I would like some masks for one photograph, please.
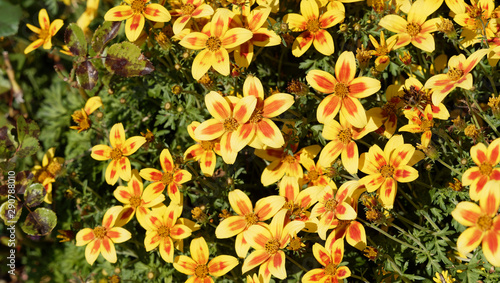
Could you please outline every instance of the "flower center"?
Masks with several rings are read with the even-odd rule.
[[[428,131],[433,127],[434,123],[435,122],[431,119],[432,120],[424,119],[422,121],[421,127],[422,131]]]
[[[336,264],[330,263],[325,267],[325,274],[331,276],[335,276],[336,274],[337,269],[335,268],[338,266],[334,265]]]
[[[272,255],[276,253],[280,249],[280,245],[279,241],[275,239],[271,239],[265,244],[265,248],[266,252]]]
[[[237,130],[239,125],[238,121],[234,118],[230,117],[225,119],[223,125],[226,132],[232,132]]]
[[[290,202],[286,202],[283,207],[284,208],[288,210],[288,214],[289,218],[293,220],[293,219],[300,218],[303,213],[304,209],[299,205],[294,203],[293,201],[288,201]]]
[[[340,131],[338,135],[338,139],[345,145],[346,145],[351,141],[352,135],[351,130],[347,128]]]
[[[447,73],[449,79],[455,81],[456,81],[461,78],[464,74],[463,70],[456,68],[453,67],[452,69],[451,67]]]
[[[382,108],[384,115],[389,116],[395,115],[397,111],[396,104],[395,104],[391,102],[387,102]]]
[[[191,15],[196,8],[193,4],[189,3],[184,5],[181,8],[182,14],[185,15]]]
[[[250,118],[249,117],[249,122],[252,123],[257,123],[261,121],[263,117],[263,109],[255,109]]]
[[[173,178],[173,173],[169,172],[165,172],[167,173],[164,173],[161,179],[161,182],[166,185],[170,184],[171,182],[172,184]]]
[[[119,160],[122,158],[123,154],[121,150],[117,148],[113,148],[110,154],[111,159],[118,161]]]
[[[37,179],[39,183],[43,183],[44,180],[50,176],[50,173],[47,172],[46,169],[42,171],[40,171],[36,174],[39,175],[35,178]]]
[[[145,8],[145,4],[143,0],[133,0],[131,4],[131,7],[134,14],[139,14],[144,12]]]
[[[206,43],[207,49],[213,52],[219,50],[222,45],[222,44],[221,40],[218,37],[213,36],[209,37]]]
[[[415,23],[408,23],[406,27],[406,31],[409,35],[413,37],[419,34],[421,30],[421,26]]]
[[[140,196],[133,196],[129,198],[130,205],[134,208],[136,208],[142,204],[142,200]]]
[[[404,87],[403,90],[404,95],[403,93],[402,99],[406,105],[411,107],[413,108],[419,106],[422,102],[427,96],[427,94],[421,89],[419,89],[415,86],[413,85],[408,89]]]
[[[334,199],[330,199],[326,201],[324,206],[327,211],[334,211],[336,209],[338,202]]]
[[[165,226],[162,226],[158,228],[157,232],[160,237],[163,238],[169,237],[170,233],[170,228]]]
[[[247,221],[247,226],[255,225],[259,220],[258,216],[257,216],[253,213],[249,213],[245,215],[246,223]]]
[[[320,24],[318,19],[309,19],[306,25],[306,29],[311,32],[313,33],[317,32],[320,28]]]
[[[296,160],[294,156],[292,155],[288,155],[283,158],[283,162],[288,162],[286,163],[292,164],[296,162]]]
[[[198,265],[195,269],[195,276],[199,278],[205,278],[209,273],[208,267],[205,265]]]
[[[106,234],[106,228],[99,226],[97,227],[95,227],[93,231],[95,237],[100,239],[104,238],[104,237]]]
[[[319,178],[319,174],[316,170],[313,170],[309,171],[307,175],[309,179],[309,180],[314,181],[318,179]]]
[[[303,245],[302,241],[300,237],[294,237],[290,240],[289,247],[287,247],[291,250],[296,251],[300,250],[303,246]]]
[[[201,145],[203,149],[207,151],[211,150],[215,147],[215,143],[211,141],[201,141]]]
[[[479,6],[475,5],[471,5],[466,8],[468,14],[470,18],[478,18],[482,16],[483,12],[482,8]]]
[[[385,179],[386,178],[392,178],[394,173],[395,169],[392,165],[383,165],[379,171]]]
[[[482,230],[482,231],[486,231],[490,230],[490,229],[493,224],[493,219],[488,215],[486,214],[479,217],[476,224],[477,224],[478,228]]]
[[[336,95],[342,98],[345,98],[349,93],[349,87],[345,84],[341,82],[340,82],[335,85],[334,90]]]
[[[481,164],[479,168],[482,175],[489,176],[491,174],[493,167],[490,163],[485,162]]]

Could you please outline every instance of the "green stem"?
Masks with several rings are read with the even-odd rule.
[[[401,277],[404,282],[411,282],[410,280],[405,277],[404,277],[403,273],[399,268],[392,258],[388,255],[386,253],[385,257],[391,264],[391,265],[394,269]]]
[[[437,159],[436,160],[444,166],[451,170],[453,172],[460,176],[462,176],[462,173],[457,170],[449,165],[441,159],[439,158]]]
[[[293,259],[288,255],[285,254],[287,260],[288,260],[293,263],[298,267],[305,272],[307,272],[310,271],[303,267],[303,266]]]
[[[472,100],[474,105],[476,106],[479,111],[479,113],[478,113],[482,119],[486,122],[495,133],[498,136],[496,137],[500,137],[500,133],[497,130],[493,123],[484,115],[482,114],[484,113],[482,109],[479,104],[470,92],[466,91],[467,96]],[[477,121],[476,119],[476,123],[478,124]],[[479,128],[479,124],[478,126],[477,124],[478,128]],[[473,117],[475,118],[474,114]]]

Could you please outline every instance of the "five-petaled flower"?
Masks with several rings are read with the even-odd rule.
[[[182,212],[182,207],[175,203],[171,203],[168,207],[164,206],[154,210],[145,217],[145,226],[143,226],[146,230],[146,236],[144,240],[144,244],[146,251],[150,251],[159,246],[160,257],[167,262],[173,263],[174,259],[174,241],[178,241],[186,238],[190,236],[192,231],[188,226],[177,222],[178,219]]]
[[[236,235],[235,247],[238,256],[244,258],[247,254],[250,247],[247,240],[246,240],[248,228],[254,225],[263,225],[263,221],[267,220],[274,216],[282,207],[286,200],[281,196],[270,196],[263,198],[256,202],[255,209],[253,207],[249,197],[243,192],[239,190],[230,191],[228,196],[231,207],[235,211],[237,215],[226,218],[217,226],[215,233],[217,238],[229,238]]]
[[[128,5],[120,5],[109,10],[104,16],[104,21],[119,21],[126,20],[125,29],[125,33],[128,40],[132,42],[136,41],[144,28],[145,23],[145,19],[155,22],[170,22],[171,16],[167,9],[161,5],[153,3],[147,4],[150,0],[124,0]]]
[[[163,149],[160,155],[160,162],[163,172],[157,169],[151,168],[145,168],[140,171],[140,176],[145,179],[153,182],[145,189],[147,190],[151,188],[154,193],[162,192],[167,187],[168,195],[172,201],[178,204],[182,204],[182,198],[179,189],[181,184],[191,180],[192,176],[188,171],[181,169],[176,166],[168,149]]]
[[[147,140],[141,136],[135,136],[125,140],[125,132],[122,123],[118,123],[113,126],[110,131],[110,141],[111,147],[106,145],[97,145],[92,148],[91,158],[101,161],[112,159],[106,170],[105,175],[106,182],[111,185],[113,185],[117,182],[118,178],[128,181],[131,176],[131,165],[129,159],[126,157],[137,151]]]
[[[338,280],[341,280],[350,276],[351,276],[351,272],[347,266],[339,266],[342,261],[344,253],[344,243],[341,238],[333,243],[331,250],[328,249],[322,246],[318,243],[315,243],[313,247],[313,253],[316,259],[320,264],[324,266],[323,268],[319,268],[313,269],[307,272],[302,279],[302,282],[342,282]],[[329,246],[328,241],[325,246]]]
[[[331,9],[320,15],[318,4],[315,0],[302,0],[300,3],[300,10],[302,15],[294,13],[287,14],[283,20],[283,21],[287,23],[292,31],[303,31],[295,40],[292,46],[292,54],[297,57],[302,56],[313,44],[317,51],[327,56],[334,54],[334,42],[332,36],[326,30],[342,21],[345,16],[345,11],[342,9]]]
[[[200,124],[198,121],[193,121],[187,128],[188,132],[192,139],[196,141],[197,143],[191,146],[185,151],[184,156],[185,159],[191,159],[199,161],[201,169],[204,175],[208,176],[212,176],[214,172],[216,164],[216,154],[221,155],[220,150],[221,150],[220,139],[218,138],[211,140],[203,141],[199,140],[195,137],[194,132]]]
[[[224,275],[238,265],[238,259],[232,256],[226,255],[221,255],[216,257],[209,261],[209,251],[208,246],[204,238],[200,237],[192,240],[190,247],[191,258],[183,255],[176,257],[173,264],[175,269],[182,273],[189,275],[194,275],[185,282],[197,282],[212,283],[214,282],[211,276],[215,277],[219,277]]]
[[[411,166],[423,158],[423,153],[415,150],[414,146],[410,144],[405,144],[402,135],[394,135],[387,143],[383,151],[378,145],[374,145],[369,149],[368,153],[363,153],[360,158],[360,170],[369,175],[360,179],[360,183],[366,186],[367,192],[373,192],[379,189],[380,201],[386,209],[392,209],[397,191],[397,182],[402,182],[404,183],[413,181],[418,178],[418,171]]]
[[[36,49],[42,46],[45,49],[51,49],[52,45],[51,39],[58,31],[62,27],[64,23],[61,19],[56,19],[51,24],[49,19],[47,11],[45,9],[41,9],[38,16],[40,28],[34,26],[30,24],[27,24],[27,27],[32,31],[38,35],[38,39],[37,39],[25,48],[24,53],[25,55]]]
[[[230,63],[228,50],[236,47],[252,38],[253,34],[250,30],[242,28],[233,28],[229,29],[230,18],[232,17],[233,13],[227,9],[219,8],[213,17],[211,22],[208,24],[210,28],[203,32],[193,32],[183,37],[183,39],[178,43],[188,49],[201,50],[194,59],[192,67],[192,74],[194,79],[198,80],[212,67],[221,74],[225,76],[229,75],[230,71]]]
[[[98,226],[93,229],[89,228],[85,228],[79,231],[76,236],[76,246],[80,246],[87,245],[85,252],[85,256],[88,263],[92,265],[101,253],[105,259],[112,263],[116,263],[117,259],[114,243],[121,243],[131,239],[131,233],[123,228],[114,226],[118,226],[125,223],[117,223],[118,217],[122,210],[122,206],[115,206],[109,209],[108,209],[103,218],[102,222],[102,226]]]
[[[424,88],[433,89],[432,101],[435,106],[439,105],[447,95],[456,88],[459,87],[468,90],[473,89],[473,77],[471,73],[472,69],[478,64],[485,55],[489,53],[489,49],[482,49],[473,53],[467,59],[463,54],[452,56],[448,62],[448,70],[446,74],[441,74],[435,75],[427,80]]]
[[[301,230],[306,225],[301,221],[292,221],[285,225],[286,210],[281,210],[275,215],[270,224],[257,225],[251,226],[248,230],[248,237],[245,238],[255,250],[245,258],[242,268],[242,274],[260,265],[258,274],[263,276],[265,282],[269,282],[270,275],[272,275],[280,279],[285,279],[287,275],[285,264],[286,259],[283,250],[289,242],[292,236]]]
[[[233,164],[239,151],[245,147],[251,140],[254,136],[255,132],[253,126],[248,122],[252,115],[257,104],[257,100],[254,96],[250,96],[240,99],[235,105],[227,98],[222,97],[219,93],[212,91],[205,96],[205,102],[209,112],[214,118],[206,121],[199,125],[194,132],[196,138],[202,141],[208,141],[220,138],[221,152],[222,157],[225,163],[229,164]]]
[[[55,157],[55,147],[51,147],[46,153],[43,157],[42,166],[38,165],[35,165],[32,171],[34,175],[35,181],[42,184],[46,192],[44,199],[45,202],[52,204],[52,183],[54,183],[56,178],[60,173],[64,164],[64,158],[60,157]]]
[[[99,96],[95,96],[88,99],[83,109],[75,111],[72,116],[73,121],[79,125],[77,126],[70,126],[71,129],[76,129],[79,133],[88,129],[91,127],[91,122],[89,118],[89,115],[93,113],[96,109],[102,106],[102,101],[100,97]]]
[[[311,86],[318,91],[329,95],[322,100],[317,110],[317,118],[320,123],[325,123],[330,120],[333,120],[340,110],[349,123],[355,127],[362,128],[368,123],[365,110],[359,100],[359,99],[367,97],[377,92],[381,87],[380,81],[373,78],[365,77],[359,77],[355,78],[356,68],[356,62],[354,54],[349,51],[345,51],[339,57],[335,65],[335,73],[336,77],[329,73],[321,70],[312,70],[307,74],[306,79]]]
[[[485,192],[484,187],[489,180],[495,180],[500,181],[500,168],[496,167],[500,162],[500,137],[490,143],[488,147],[485,144],[481,143],[471,147],[470,154],[472,159],[477,166],[469,168],[462,176],[462,186],[470,186],[469,193],[471,199],[475,201],[481,199],[481,194]]]
[[[482,241],[482,251],[488,261],[495,266],[500,266],[500,215],[498,215],[498,211],[500,204],[500,182],[492,180],[485,185],[485,192],[479,198],[479,207],[476,203],[468,202],[462,202],[458,204],[451,214],[456,221],[465,226],[469,226],[459,237],[457,241],[457,249],[462,254],[466,254],[475,249]]]
[[[392,14],[386,16],[380,20],[379,25],[397,34],[389,38],[387,41],[398,40],[393,49],[397,49],[403,47],[411,43],[418,48],[427,52],[433,52],[435,48],[435,42],[431,33],[437,31],[437,25],[441,20],[438,18],[434,18],[426,21],[427,17],[439,8],[442,2],[438,1],[433,1],[417,0],[412,5],[408,13],[407,19],[405,19],[400,16]]]
[[[181,0],[180,8],[172,11],[172,17],[178,17],[174,22],[173,26],[173,30],[174,34],[179,34],[189,22],[192,19],[196,19],[205,17],[213,15],[214,11],[210,5],[206,4],[204,0]]]
[[[151,208],[161,204],[165,199],[165,197],[161,191],[157,192],[153,191],[153,188],[143,189],[143,182],[135,168],[132,172],[132,177],[126,186],[118,186],[113,193],[117,200],[124,204],[123,209],[119,217],[120,221],[129,222],[136,214],[136,218],[141,225],[141,226],[145,227],[147,214],[150,213]]]

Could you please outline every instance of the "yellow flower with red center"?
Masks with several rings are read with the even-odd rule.
[[[292,54],[297,57],[302,56],[313,44],[317,51],[327,56],[334,54],[334,42],[332,36],[326,30],[342,21],[345,17],[345,12],[341,9],[332,9],[327,11],[320,15],[318,4],[313,0],[302,0],[300,3],[300,8],[301,14],[291,13],[286,15],[282,20],[287,23],[292,31],[303,31],[295,40],[292,46]]]
[[[471,73],[472,70],[490,50],[486,49],[482,49],[473,53],[467,59],[463,54],[452,56],[448,62],[448,70],[446,74],[441,74],[435,75],[427,80],[425,84],[425,88],[433,90],[432,101],[435,106],[439,105],[447,95],[456,88],[459,87],[468,90],[472,89],[473,85],[473,77]]]
[[[113,126],[110,131],[110,136],[109,136],[111,147],[106,145],[97,145],[92,148],[91,157],[96,160],[103,161],[111,159],[111,161],[108,166],[105,173],[105,179],[108,184],[113,185],[117,182],[118,178],[128,181],[131,176],[131,167],[129,159],[126,157],[137,151],[147,140],[141,136],[135,136],[125,140],[125,132],[122,123],[118,123]]]
[[[181,0],[181,4],[179,9],[175,9],[172,13],[172,17],[179,17],[175,21],[173,25],[173,30],[174,34],[179,34],[189,22],[192,18],[193,19],[203,18],[208,16],[213,15],[214,11],[210,5],[206,4],[204,0]]]
[[[305,174],[301,183],[308,184],[308,187],[313,186],[319,186],[323,187],[334,183],[328,175],[328,169],[321,165],[319,161],[315,164],[312,158],[305,156],[301,158],[300,162],[305,169],[307,170],[307,174]]]
[[[118,186],[113,194],[117,200],[124,204],[123,209],[119,217],[120,221],[127,223],[136,215],[136,217],[141,226],[146,227],[146,217],[151,210],[151,208],[160,204],[165,200],[165,196],[161,192],[154,192],[152,188],[143,189],[143,182],[139,175],[138,171],[134,169],[132,172],[132,177],[126,186]]]
[[[368,153],[362,153],[360,160],[360,170],[368,175],[359,180],[361,184],[365,185],[368,192],[372,192],[379,190],[380,201],[385,208],[392,209],[397,190],[397,182],[405,183],[413,181],[418,178],[418,171],[411,166],[423,158],[423,152],[416,151],[412,144],[405,144],[402,135],[394,135],[387,143],[383,151],[378,145],[374,145],[369,149]]]
[[[438,9],[442,2],[436,1],[417,0],[412,5],[408,12],[407,20],[397,15],[388,15],[380,20],[379,25],[396,34],[389,38],[388,41],[398,40],[393,49],[397,49],[403,47],[411,43],[416,47],[427,52],[433,52],[435,48],[435,42],[432,34],[430,33],[437,31],[437,25],[441,20],[438,18],[434,18],[430,20],[426,20],[428,16]]]
[[[326,234],[329,229],[334,228],[338,225],[340,220],[352,220],[357,217],[357,213],[351,205],[347,201],[350,191],[348,186],[341,186],[337,191],[336,187],[327,186],[317,195],[318,202],[312,209],[311,214],[311,218],[320,217],[318,224],[318,234],[322,240],[326,239]]]
[[[61,19],[56,19],[51,24],[49,19],[47,11],[45,9],[41,9],[38,16],[40,28],[34,26],[30,24],[27,24],[27,27],[32,31],[38,35],[38,39],[37,39],[25,48],[24,53],[25,55],[36,49],[42,46],[45,49],[51,49],[52,45],[51,39],[58,31],[62,27],[64,23]]]
[[[479,198],[479,207],[476,203],[468,202],[460,202],[457,206],[451,213],[454,219],[461,224],[469,227],[460,235],[457,241],[457,249],[462,254],[466,254],[473,250],[482,242],[482,251],[488,261],[495,266],[500,266],[500,218],[498,211],[500,204],[500,182],[496,181],[489,181],[485,186],[485,192]]]
[[[256,204],[254,209],[248,196],[243,192],[239,190],[230,191],[228,196],[230,205],[237,215],[226,218],[217,226],[215,234],[218,239],[236,236],[235,246],[238,257],[244,258],[247,254],[250,247],[246,238],[248,237],[248,228],[254,225],[263,225],[263,221],[267,220],[274,216],[283,206],[285,199],[281,196],[270,196],[260,199]]]
[[[246,16],[241,20],[238,15],[232,18],[231,25],[248,28],[252,33],[254,37],[238,46],[234,51],[234,56],[236,64],[240,67],[248,67],[252,61],[254,53],[254,45],[262,47],[266,47],[279,45],[281,41],[280,37],[273,31],[267,28],[267,21],[272,8],[259,7],[254,9]]]
[[[305,222],[305,230],[309,232],[315,232],[316,228],[315,220],[310,221],[310,213],[308,209],[317,202],[317,195],[323,190],[323,186],[312,186],[300,191],[298,182],[295,177],[285,176],[280,182],[278,186],[279,188],[279,195],[284,197],[286,202],[284,204],[282,210],[286,210],[285,224],[294,220]]]
[[[32,171],[34,175],[34,181],[42,184],[46,192],[44,199],[46,203],[52,204],[52,184],[61,171],[64,164],[64,158],[59,157],[55,157],[55,147],[51,147],[46,153],[43,157],[42,162],[42,166],[38,165],[34,166]]]
[[[460,37],[463,38],[461,42],[464,48],[482,41],[485,35],[487,40],[494,40],[499,37],[496,35],[498,22],[497,24],[498,15],[495,14],[495,1],[491,0],[472,0],[470,5],[461,0],[456,0],[452,1],[445,1],[455,15],[453,20],[461,26],[462,26],[462,32]]]
[[[206,121],[199,125],[194,132],[196,139],[203,141],[208,141],[220,138],[221,151],[221,155],[225,163],[232,164],[235,162],[238,152],[246,146],[250,142],[254,135],[254,129],[252,124],[248,123],[257,104],[257,98],[250,96],[240,99],[233,107],[233,103],[223,97],[217,92],[212,91],[205,96],[205,103],[208,110],[214,118]]]
[[[124,0],[128,5],[120,5],[109,10],[104,16],[104,21],[121,21],[126,20],[125,29],[125,33],[128,40],[132,42],[137,40],[143,30],[145,23],[145,19],[155,22],[170,22],[171,16],[167,9],[161,5],[153,3],[147,4],[150,0]]]
[[[264,170],[261,177],[261,181],[264,186],[268,186],[280,180],[284,176],[291,176],[298,179],[303,178],[303,170],[300,164],[301,156],[307,156],[310,158],[315,158],[321,149],[320,145],[314,145],[303,148],[298,151],[297,152],[298,144],[291,144],[291,153],[286,149],[286,145],[278,149],[274,148],[257,149],[255,152],[257,156],[271,162]]]
[[[313,247],[313,253],[316,259],[325,268],[319,268],[313,269],[307,272],[302,279],[302,282],[339,282],[345,278],[351,276],[351,272],[347,266],[339,266],[342,261],[344,252],[344,245],[343,240],[339,239],[332,246],[331,251],[322,246],[318,243],[315,243]]]
[[[75,111],[72,116],[74,122],[79,124],[77,125],[79,126],[70,126],[71,129],[76,129],[79,133],[86,130],[90,128],[91,124],[91,120],[87,117],[94,112],[98,108],[102,106],[102,101],[100,97],[99,96],[95,96],[88,99],[83,109]]]
[[[404,85],[400,87],[399,92],[401,100],[403,104],[403,111],[407,117],[411,117],[413,112],[427,113],[431,115],[434,119],[447,120],[450,116],[450,115],[445,105],[441,103],[434,105],[432,102],[432,98],[434,93],[432,89],[426,89],[418,79],[411,77],[406,79]]]
[[[145,179],[152,182],[146,189],[147,190],[151,188],[154,193],[163,192],[167,188],[168,195],[172,202],[179,204],[182,204],[182,198],[179,190],[181,184],[191,180],[192,176],[188,171],[179,168],[174,163],[171,155],[168,149],[163,149],[160,155],[160,164],[163,172],[157,169],[149,168],[141,169],[140,176]]]
[[[173,265],[175,269],[182,273],[193,276],[185,282],[197,282],[212,283],[214,282],[212,277],[219,277],[224,275],[238,265],[238,259],[232,256],[226,255],[218,256],[209,261],[209,251],[208,246],[204,238],[200,237],[192,240],[190,247],[191,257],[189,257],[182,255],[175,258]]]
[[[221,155],[220,151],[221,149],[220,143],[220,139],[218,138],[212,140],[204,141],[199,140],[195,138],[194,132],[200,123],[194,120],[188,127],[188,132],[192,139],[198,143],[191,146],[186,150],[184,154],[184,158],[188,160],[193,159],[199,161],[201,170],[207,176],[212,176],[214,172],[216,164],[216,154]]]
[[[192,231],[188,226],[178,223],[177,221],[182,212],[182,207],[175,203],[171,203],[168,207],[163,206],[150,212],[145,218],[145,226],[143,226],[146,230],[146,236],[144,240],[144,244],[146,251],[150,251],[158,247],[159,247],[160,256],[167,262],[173,263],[174,259],[174,241],[179,241],[190,236]]]
[[[470,198],[475,201],[480,200],[482,195],[485,191],[485,186],[488,181],[493,180],[500,181],[500,167],[496,167],[500,161],[500,138],[497,138],[487,146],[485,144],[481,143],[471,147],[470,151],[470,155],[472,159],[477,166],[469,168],[462,176],[462,186],[470,186],[469,190]]]
[[[117,259],[114,243],[121,243],[131,239],[131,233],[120,227],[115,227],[119,215],[122,210],[122,206],[114,206],[106,211],[102,221],[102,226],[98,226],[93,229],[89,228],[85,228],[79,231],[76,235],[76,246],[80,246],[87,245],[85,252],[85,256],[88,263],[92,266],[100,253],[108,262],[115,263]]]
[[[367,77],[359,77],[355,78],[356,68],[356,62],[354,54],[348,51],[344,51],[339,57],[335,65],[335,77],[329,73],[321,70],[315,70],[309,71],[306,77],[307,82],[316,90],[329,95],[322,100],[317,110],[317,119],[321,124],[334,119],[338,112],[342,112],[347,121],[356,128],[364,128],[368,121],[365,110],[359,100],[359,99],[367,97],[377,92],[381,87],[380,81]]]
[[[390,58],[387,54],[391,51],[397,42],[395,38],[391,40],[386,43],[386,42],[383,30],[380,33],[380,45],[377,41],[372,35],[369,35],[369,38],[375,49],[376,50],[370,51],[371,55],[377,56],[375,63],[375,67],[377,71],[381,72],[388,66],[390,62]]]
[[[340,123],[335,120],[327,121],[323,129],[322,136],[328,140],[332,140],[322,149],[318,163],[327,168],[340,155],[344,167],[349,173],[354,174],[358,172],[359,156],[358,148],[355,141],[360,139],[369,133],[374,131],[380,127],[381,122],[374,122],[374,118],[378,120],[378,117],[374,117],[370,116],[369,122],[362,129],[353,127],[347,120],[341,112],[340,115]]]
[[[194,50],[201,50],[194,59],[192,67],[192,74],[194,79],[198,80],[212,67],[218,72],[226,77],[230,72],[230,63],[228,50],[236,47],[252,38],[253,34],[250,30],[242,28],[233,28],[229,29],[230,19],[233,13],[226,9],[219,8],[213,17],[208,29],[204,32],[193,32],[183,37],[179,44],[186,48]]]
[[[283,146],[285,142],[281,131],[271,119],[281,114],[290,108],[294,104],[294,99],[292,95],[284,93],[276,93],[271,95],[264,99],[264,89],[260,80],[256,77],[249,75],[246,79],[243,86],[243,93],[244,97],[254,96],[257,100],[257,104],[251,116],[248,121],[252,128],[250,134],[253,138],[259,140],[252,143],[263,144],[270,147],[277,148]]]
[[[291,237],[304,228],[304,222],[300,221],[292,221],[285,225],[285,218],[287,211],[281,210],[275,215],[270,224],[257,225],[251,226],[248,230],[248,237],[245,238],[255,250],[245,258],[242,268],[242,274],[260,265],[259,275],[263,277],[265,282],[269,282],[270,275],[272,275],[280,279],[285,279],[287,275],[285,267],[285,254],[283,250],[289,242]]]
[[[385,95],[386,99],[386,103],[381,107],[375,107],[373,111],[374,115],[378,115],[381,120],[383,124],[376,132],[383,135],[387,138],[391,138],[394,134],[397,128],[397,120],[400,113],[400,110],[403,105],[398,93],[399,85],[390,85],[386,90]]]

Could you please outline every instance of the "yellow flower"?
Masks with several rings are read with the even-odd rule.
[[[42,162],[42,166],[36,165],[33,169],[33,173],[35,176],[35,182],[41,183],[44,187],[46,191],[46,194],[44,198],[44,201],[50,204],[52,203],[52,183],[54,183],[57,176],[61,171],[62,167],[64,163],[64,159],[60,157],[54,157],[55,153],[55,147],[51,147],[44,156]]]
[[[440,273],[436,272],[435,275],[435,277],[433,279],[434,282],[439,283],[451,283],[456,281],[455,279],[450,276],[452,275],[448,275],[448,271],[446,270],[444,270]]]
[[[123,0],[130,5],[120,5],[109,10],[104,16],[104,21],[119,21],[126,20],[125,31],[128,40],[132,42],[136,41],[139,37],[145,25],[145,18],[154,22],[168,22],[172,17],[166,8],[159,4],[146,4],[150,0]]]
[[[26,25],[30,30],[38,34],[38,39],[31,43],[24,51],[25,54],[27,54],[41,46],[45,49],[51,49],[52,45],[51,39],[58,31],[62,27],[64,23],[61,19],[56,19],[51,24],[46,10],[42,9],[39,13],[39,20],[40,28],[34,26],[29,24]]]
[[[131,167],[129,159],[126,157],[137,151],[147,140],[141,136],[135,136],[125,140],[125,132],[122,124],[118,123],[111,128],[110,135],[110,141],[111,147],[106,145],[97,145],[92,148],[91,158],[101,161],[112,159],[106,170],[105,176],[107,184],[114,185],[117,181],[119,177],[126,181],[128,181],[131,177]]]
[[[87,0],[87,2],[86,9],[78,19],[77,21],[77,25],[85,32],[89,31],[88,30],[88,26],[96,16],[98,11],[99,5],[99,0]]]
[[[88,99],[83,109],[75,111],[72,116],[74,122],[78,124],[78,126],[72,126],[69,128],[78,130],[78,134],[79,133],[86,130],[90,128],[91,124],[91,122],[88,116],[93,113],[96,109],[102,106],[102,101],[100,97],[99,96],[95,96],[93,97]]]

